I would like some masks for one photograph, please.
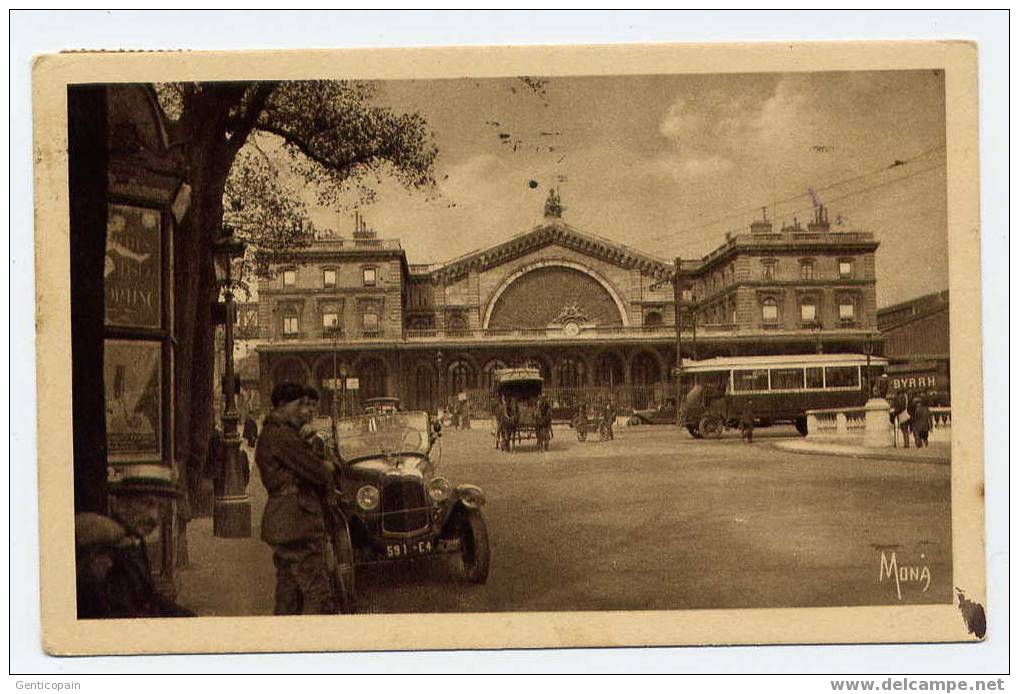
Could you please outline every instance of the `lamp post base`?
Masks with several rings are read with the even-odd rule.
[[[250,500],[247,495],[235,497],[222,497],[215,500],[213,516],[213,529],[215,537],[238,539],[251,537],[251,531],[252,517]]]

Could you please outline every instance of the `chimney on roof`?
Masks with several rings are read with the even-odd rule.
[[[814,220],[808,224],[808,231],[826,233],[830,231],[830,226],[828,218],[828,211],[824,205],[817,205],[814,209]]]
[[[771,233],[773,229],[772,221],[768,220],[766,207],[762,207],[762,219],[751,222],[750,229],[751,233]]]
[[[356,210],[354,214],[355,219],[353,237],[355,241],[374,240],[376,237],[376,233],[374,229],[369,229],[363,216]]]

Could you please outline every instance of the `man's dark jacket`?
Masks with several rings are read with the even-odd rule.
[[[258,441],[255,455],[262,482],[269,494],[261,525],[261,539],[270,544],[279,544],[322,537],[325,531],[322,497],[331,484],[331,478],[322,461],[300,435],[298,429],[271,413],[266,419]]]
[[[152,579],[144,540],[128,532],[122,524],[111,518],[93,513],[82,513],[75,516],[77,593],[77,606],[79,619],[103,618],[177,617],[194,616],[192,612],[178,605],[158,592]]]

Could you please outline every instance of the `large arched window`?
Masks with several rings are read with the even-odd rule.
[[[449,364],[448,370],[448,388],[450,393],[459,393],[476,387],[476,373],[472,364],[463,359],[459,359]]]
[[[409,409],[432,410],[436,404],[434,400],[435,384],[435,374],[431,366],[427,364],[417,364],[412,371],[409,396],[407,405]]]
[[[622,364],[618,356],[610,352],[604,352],[599,354],[595,363],[595,385],[603,387],[612,387],[622,385],[624,378]]]
[[[508,367],[501,359],[493,359],[485,364],[482,370],[481,383],[481,388],[490,389],[494,383],[494,371]]]
[[[334,406],[334,394],[339,393],[342,397],[342,393],[345,389],[345,382],[349,369],[348,365],[340,359],[335,360],[328,358],[320,360],[316,365],[314,375],[315,384],[320,394],[319,405],[320,413],[324,415],[332,414]],[[338,398],[335,403],[337,414],[344,415]]]
[[[568,387],[573,387],[586,385],[586,371],[585,364],[578,358],[567,356],[559,359],[556,364],[555,371],[556,381],[558,385]]]
[[[641,352],[634,357],[632,368],[632,380],[634,384],[641,385],[650,385],[661,381],[661,371],[658,361],[650,354],[646,352]]]
[[[360,395],[362,399],[386,396],[386,379],[387,371],[384,363],[375,358],[366,358],[358,365],[357,374]]]

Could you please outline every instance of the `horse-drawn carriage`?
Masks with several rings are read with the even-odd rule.
[[[539,450],[548,450],[552,432],[551,427],[552,417],[551,408],[541,397],[543,381],[538,370],[531,368],[498,369],[492,373],[496,399],[496,447],[501,450],[509,451],[526,441],[534,440]]]
[[[602,413],[588,411],[587,408],[581,407],[571,421],[572,426],[576,432],[578,441],[585,442],[588,434],[595,433],[599,434],[599,440],[604,440],[608,437],[605,430],[606,424]]]

